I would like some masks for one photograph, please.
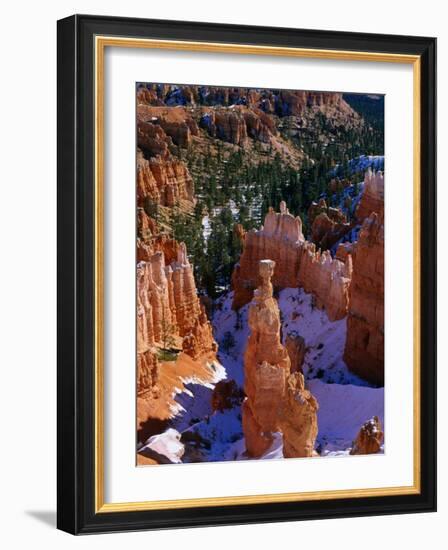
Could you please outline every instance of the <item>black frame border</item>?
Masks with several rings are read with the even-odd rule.
[[[58,303],[57,450],[57,528],[73,534],[239,524],[394,514],[436,511],[436,38],[295,29],[82,15],[75,15],[58,21],[57,70],[58,193],[57,298]],[[421,209],[421,450],[421,493],[413,495],[352,498],[314,501],[254,504],[146,511],[95,513],[95,427],[94,328],[95,296],[94,217],[95,135],[94,112],[94,41],[96,35],[242,44],[416,55],[421,58]]]

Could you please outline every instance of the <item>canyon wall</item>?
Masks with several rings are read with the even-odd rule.
[[[299,217],[294,217],[287,211],[285,203],[281,202],[281,213],[275,213],[271,208],[266,216],[264,226],[258,231],[252,230],[242,234],[243,248],[239,263],[235,266],[232,278],[232,284],[234,291],[233,309],[238,309],[250,301],[258,284],[258,267],[259,261],[265,258],[269,258],[275,261],[277,267],[274,274],[273,283],[276,288],[297,287],[300,253],[300,246],[304,239],[302,232],[302,223]]]
[[[300,116],[308,109],[317,109],[323,111],[330,109],[336,109],[355,120],[361,119],[343,98],[342,93],[313,91],[276,90],[204,86],[171,85],[148,84],[137,89],[138,104],[158,106],[163,105],[202,106],[206,105],[225,106],[247,106],[251,108],[258,108],[266,113],[274,114],[278,116]]]
[[[347,322],[347,337],[344,355],[344,359],[351,371],[373,383],[383,385],[384,381],[384,179],[381,172],[373,173],[369,171],[366,175],[364,190],[356,214],[359,218],[365,217],[356,243],[352,246],[351,251],[353,262],[353,274],[349,294],[350,303]],[[371,212],[370,208],[377,208]]]
[[[313,243],[305,241],[302,231],[302,223],[299,217],[292,216],[288,211],[283,201],[280,206],[280,213],[275,213],[271,208],[266,216],[264,226],[259,230],[248,231],[243,236],[243,249],[239,263],[235,267],[232,279],[234,294],[233,308],[238,309],[250,301],[253,291],[258,286],[257,269],[258,262],[266,257],[274,260],[277,266],[272,281],[276,289],[301,287],[315,295],[317,308],[326,308],[330,320],[342,319],[347,313],[348,303],[348,292],[351,276],[351,258],[344,262],[332,258],[330,252],[317,250]]]
[[[331,127],[360,128],[365,124],[361,116],[345,101],[342,93],[307,91],[254,89],[246,88],[228,88],[208,86],[141,84],[137,90],[137,111],[139,128],[144,129],[144,124],[151,124],[164,132],[169,139],[163,138],[168,149],[174,144],[181,147],[188,147],[196,136],[198,144],[204,136],[197,128],[202,128],[210,137],[243,147],[248,146],[248,137],[270,145],[270,149],[283,156],[288,156],[291,163],[296,163],[300,157],[282,137],[282,129],[287,128],[290,136],[299,134],[304,130],[314,127],[316,118],[322,115],[331,121]],[[154,148],[154,128],[150,131],[153,155],[162,154],[159,144]],[[139,144],[143,150],[147,150],[148,140],[139,139]],[[282,118],[289,118],[286,122],[282,122]]]
[[[380,385],[384,385],[384,226],[382,220],[376,213],[372,213],[363,223],[357,242],[353,247],[352,255],[353,261],[353,275],[349,293],[349,299],[350,303],[347,322],[347,336],[344,354],[344,359],[351,371],[365,379]]]
[[[167,325],[172,326],[171,336],[188,339],[188,347],[191,351],[192,356],[210,351],[216,350],[216,345],[213,339],[211,327],[197,293],[192,267],[187,258],[185,245],[180,243],[176,260],[167,265],[163,251],[156,251],[148,261],[139,262],[137,266],[137,312],[138,326],[141,327],[142,340],[149,345],[155,342],[161,342]]]
[[[211,109],[203,108],[201,112],[200,125],[212,136],[237,145],[244,146],[249,136],[250,137],[269,144],[278,133],[273,119],[263,111],[255,107],[249,109],[245,106],[241,105],[236,105],[229,109],[223,109],[217,108]]]
[[[137,114],[140,125],[146,122],[162,128],[166,135],[170,137],[173,143],[181,147],[187,147],[192,141],[192,136],[198,136],[199,130],[196,121],[186,109],[180,106],[174,107],[148,106],[140,103],[137,108]]]
[[[196,124],[191,118],[175,117],[168,112],[165,117],[161,116],[166,110],[161,112],[159,116],[155,116],[154,108],[151,109],[143,105],[138,105],[137,113],[137,204],[143,208],[147,199],[159,205],[171,207],[183,200],[194,204],[194,187],[193,180],[185,163],[172,155],[169,148],[176,142],[183,145],[187,145],[191,135],[198,130]]]
[[[172,347],[182,351],[194,359],[208,355],[212,358],[216,356],[217,346],[213,337],[211,325],[197,294],[192,268],[188,260],[184,243],[180,243],[176,248],[178,256],[168,263],[163,248],[159,245],[159,250],[155,251],[146,261],[140,261],[137,266],[137,353],[138,375],[138,392],[142,393],[154,385],[157,379],[157,347]],[[167,254],[169,258],[172,253],[172,244],[168,239]]]

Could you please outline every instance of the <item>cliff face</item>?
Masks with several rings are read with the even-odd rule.
[[[138,325],[141,329],[142,341],[149,345],[162,341],[164,333],[170,326],[169,335],[189,340],[185,348],[189,350],[191,356],[215,350],[216,346],[212,336],[211,326],[197,294],[192,268],[186,255],[185,245],[181,243],[178,249],[178,255],[176,260],[167,265],[163,251],[155,252],[148,261],[140,262],[137,267],[137,313]]]
[[[268,144],[272,156],[277,154],[291,165],[298,166],[303,154],[284,137],[302,134],[303,129],[314,129],[322,116],[329,122],[332,131],[340,127],[360,130],[364,125],[363,119],[353,110],[340,93],[307,91],[277,90],[178,85],[142,84],[137,88],[137,112],[140,126],[143,132],[145,124],[155,126],[164,131],[168,138],[167,145],[169,150],[173,143],[183,148],[192,144],[201,147],[206,143],[214,145],[214,138],[242,147],[251,148],[250,140]],[[162,154],[159,143],[156,148],[152,142],[153,155]],[[139,140],[142,150],[147,151],[148,143]]]
[[[255,291],[249,310],[248,320],[251,333],[248,342],[244,358],[245,383],[244,388],[247,398],[243,404],[243,427],[246,443],[246,448],[249,455],[256,457],[260,456],[269,448],[273,441],[273,433],[278,429],[278,421],[281,404],[284,395],[286,380],[290,370],[290,360],[286,349],[280,342],[280,315],[277,303],[273,296],[273,290],[271,280],[274,270],[275,263],[270,260],[261,260],[259,264],[260,287]]]
[[[354,119],[360,118],[344,100],[341,93],[312,91],[300,91],[286,90],[276,91],[264,89],[233,88],[229,87],[174,85],[157,85],[151,84],[140,88],[137,94],[139,104],[151,105],[178,105],[201,106],[205,105],[228,106],[234,105],[260,109],[265,112],[281,116],[297,116],[303,114],[306,109],[318,109],[322,110],[335,108]]]
[[[181,243],[177,248],[177,258],[168,264],[162,247],[145,261],[141,261],[137,266],[137,345],[139,390],[141,394],[157,381],[157,347],[166,347],[167,343],[172,347],[179,349],[194,359],[209,355],[214,359],[217,347],[213,338],[211,325],[197,295],[192,269],[186,255],[185,245]],[[171,256],[172,251],[168,245],[167,252]]]
[[[286,388],[285,397],[282,403],[279,426],[283,434],[283,454],[285,458],[302,457],[311,457],[317,455],[314,449],[318,431],[317,412],[319,407],[317,401],[310,391],[305,389],[305,383],[303,373],[297,372],[288,377]]]
[[[251,295],[258,283],[256,266],[262,258],[272,258],[277,265],[272,282],[276,289],[301,287],[315,295],[317,307],[326,309],[330,320],[342,319],[347,313],[348,303],[348,291],[351,275],[351,260],[349,259],[344,263],[331,257],[328,251],[322,253],[311,243],[305,241],[302,232],[302,223],[299,217],[294,217],[287,211],[285,203],[281,202],[280,213],[276,213],[270,210],[266,216],[264,226],[258,231],[249,231],[244,236],[244,244],[239,264],[235,268],[232,279],[234,294],[233,308],[238,309],[250,301]]]
[[[353,275],[349,295],[350,304],[347,325],[347,337],[344,355],[344,359],[351,371],[374,383],[384,385],[384,229],[383,220],[376,213],[372,213],[363,223],[357,243],[353,247]]]
[[[156,355],[151,348],[139,348],[139,344],[137,344],[137,395],[140,397],[148,394],[152,396],[157,394],[157,386],[159,366],[158,360]]]
[[[297,287],[301,245],[304,241],[302,230],[302,223],[299,217],[294,217],[287,211],[285,203],[281,202],[281,213],[275,213],[271,208],[266,216],[264,226],[258,231],[249,231],[242,235],[243,249],[239,263],[235,267],[232,278],[232,285],[235,293],[234,295],[233,308],[238,309],[247,303],[252,299],[253,292],[258,285],[258,263],[265,258],[270,258],[275,262],[276,268],[273,278],[273,284],[276,288]]]
[[[347,315],[349,298],[349,291],[352,274],[352,261],[350,256],[347,256],[345,263],[333,258],[329,251],[322,252],[316,249],[314,244],[306,242],[301,250],[301,256],[298,283],[296,286],[302,287],[305,291],[314,295],[316,307],[326,310],[328,317],[331,321],[342,319]]]
[[[152,256],[157,252],[163,252],[166,264],[170,264],[178,258],[180,244],[175,240],[164,233],[159,233],[157,225],[153,218],[149,217],[145,212],[143,208],[137,208],[137,262],[145,261],[149,262]]]
[[[206,129],[209,135],[237,145],[243,146],[246,142],[248,137],[267,143],[271,142],[274,136],[278,134],[275,123],[271,117],[256,107],[250,108],[240,105],[236,105],[229,109],[203,109],[200,121],[201,126]]]
[[[148,160],[144,157],[141,151],[137,151],[137,202],[139,206],[144,206],[146,197],[159,205],[171,207],[181,200],[185,200],[191,203],[194,203],[194,187],[193,180],[185,164],[177,159],[171,158],[163,158],[159,156]]]
[[[198,131],[196,124],[186,113],[174,113],[162,108],[150,108],[140,104],[137,109],[137,200],[139,206],[144,206],[146,199],[163,206],[171,207],[182,200],[194,203],[194,187],[193,180],[186,165],[180,160],[171,155],[170,150],[174,143],[184,146],[188,145],[191,135]]]

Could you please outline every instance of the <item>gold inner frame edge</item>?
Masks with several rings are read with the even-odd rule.
[[[421,238],[420,187],[421,145],[420,141],[421,113],[421,56],[399,54],[266,46],[203,42],[131,38],[111,36],[96,36],[94,46],[95,72],[95,221],[95,366],[95,461],[94,465],[95,473],[95,513],[125,512],[251,504],[307,501],[417,494],[421,492],[421,468],[420,446],[421,436],[420,413],[420,272],[421,268],[420,243]],[[104,279],[104,84],[104,55],[106,47],[140,48],[185,51],[200,51],[212,53],[227,53],[355,61],[364,61],[413,64],[413,239],[414,243],[413,284],[414,311],[413,382],[413,485],[363,489],[351,489],[290,493],[233,496],[135,502],[105,503],[104,498]]]

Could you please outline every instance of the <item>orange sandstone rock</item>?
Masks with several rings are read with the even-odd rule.
[[[137,199],[138,205],[143,207],[147,198],[158,204],[171,207],[181,200],[194,202],[194,187],[193,180],[185,163],[171,155],[170,149],[174,143],[188,145],[192,135],[197,134],[198,128],[191,116],[183,110],[139,105],[137,109]]]
[[[353,444],[353,447],[350,452],[351,455],[374,454],[379,452],[384,436],[378,416],[375,416],[365,423],[361,428]]]
[[[196,122],[192,117],[190,113],[182,106],[170,107],[139,105],[137,107],[137,118],[140,124],[145,123],[149,123],[156,126],[160,126],[176,145],[183,147],[187,147],[192,141],[192,136],[198,136],[199,130]]]
[[[287,380],[285,396],[282,405],[279,425],[283,435],[283,454],[285,458],[302,457],[311,457],[317,454],[314,449],[318,431],[317,412],[319,407],[317,401],[310,391],[305,389],[305,383],[303,374],[299,371],[290,375]]]
[[[182,346],[185,352],[195,358],[208,353],[215,353],[217,348],[213,338],[211,325],[197,294],[192,268],[187,258],[185,246],[182,242],[178,248],[177,259],[166,266],[164,251],[160,250],[154,253],[148,261],[140,262],[137,267],[137,334],[138,350],[145,354],[157,344],[163,344],[167,331],[171,339],[178,338],[187,340]]]
[[[258,262],[264,258],[270,258],[277,263],[272,283],[276,289],[301,287],[315,295],[317,307],[326,309],[330,320],[342,319],[347,313],[348,303],[348,290],[350,283],[352,266],[349,258],[345,263],[331,257],[330,252],[317,250],[314,244],[305,241],[302,232],[302,223],[299,217],[292,216],[288,211],[283,201],[280,206],[280,213],[276,213],[271,209],[266,216],[264,226],[258,231],[249,231],[244,235],[243,251],[232,275],[232,284],[234,292],[233,309],[238,309],[250,301],[251,294],[258,284],[257,269]]]
[[[360,201],[356,210],[356,219],[361,222],[368,217],[374,211],[380,218],[384,218],[384,177],[382,172],[373,172],[369,169],[365,175],[363,192]]]
[[[347,323],[347,336],[344,354],[344,359],[350,369],[356,374],[376,384],[384,384],[384,228],[383,221],[376,213],[372,213],[363,223],[358,240],[353,249],[353,275],[349,294],[350,300],[349,313]]]
[[[253,296],[253,292],[258,285],[258,263],[264,258],[270,258],[277,264],[273,279],[273,283],[276,288],[297,287],[300,256],[300,245],[304,240],[302,229],[302,223],[299,217],[292,216],[288,211],[284,202],[281,202],[281,213],[275,213],[271,208],[265,218],[264,226],[258,231],[253,230],[245,233],[243,244],[243,249],[239,263],[235,267],[232,277],[232,284],[234,291],[233,309],[238,309],[250,301]]]
[[[349,255],[351,255],[353,251],[353,248],[354,244],[349,242],[345,242],[347,243],[341,243],[338,247],[335,254],[335,258],[339,260],[344,263],[345,263]]]
[[[159,366],[156,353],[155,354],[153,349],[148,348],[144,350],[137,349],[137,394],[140,396],[148,392],[152,393],[158,388],[156,388],[158,377],[158,372]]]
[[[316,300],[316,306],[320,309],[325,309],[327,313],[328,317],[331,321],[342,319],[347,315],[349,298],[349,290],[352,274],[352,264],[351,257],[348,256],[345,263],[333,258],[328,250],[323,252],[316,249],[314,244],[306,242],[301,249],[301,256],[298,282],[298,286],[302,287],[305,291],[314,295]]]
[[[311,240],[319,248],[323,250],[329,249],[334,245],[349,231],[353,228],[353,224],[348,223],[344,214],[339,208],[328,207],[324,199],[320,199],[319,203],[312,202],[308,211],[308,219],[311,226]]]
[[[243,404],[243,429],[245,437],[247,453],[251,456],[257,457],[262,455],[270,446],[273,440],[273,433],[277,431],[280,409],[285,390],[286,379],[290,370],[290,360],[286,349],[280,342],[280,316],[277,303],[273,296],[273,291],[271,280],[274,270],[275,263],[270,260],[261,260],[259,266],[260,287],[255,291],[249,310],[249,325],[251,332],[244,357],[245,381],[244,388],[247,398]]]
[[[173,158],[164,159],[159,156],[147,160],[139,150],[137,156],[137,202],[139,206],[144,207],[146,198],[151,199],[154,203],[170,207],[174,206],[180,199],[194,203],[194,183],[186,165],[183,162]]]
[[[285,341],[285,346],[288,352],[290,358],[291,364],[291,372],[302,372],[302,367],[304,360],[306,352],[306,346],[304,338],[295,332],[291,332],[287,334]]]

